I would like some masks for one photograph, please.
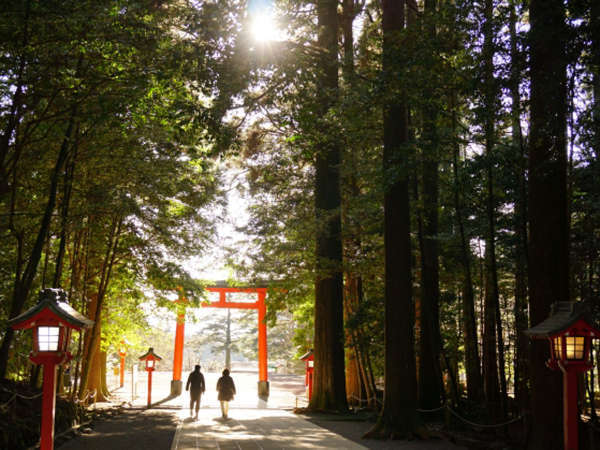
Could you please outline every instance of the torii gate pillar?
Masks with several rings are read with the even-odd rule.
[[[246,309],[256,309],[258,313],[258,364],[259,368],[258,394],[259,398],[266,401],[269,396],[269,388],[267,358],[268,360],[267,341],[266,308],[265,300],[267,292],[267,287],[231,287],[223,283],[221,285],[205,287],[208,291],[219,293],[219,300],[214,302],[204,302],[199,306],[208,307]],[[182,394],[182,374],[184,341],[185,309],[187,301],[180,291],[180,297],[176,302],[178,306],[178,312],[174,351],[173,372],[173,378],[171,382],[171,398]],[[257,301],[251,302],[227,301],[227,293],[244,293],[257,294]]]
[[[225,285],[220,286],[209,286],[205,288],[209,291],[219,293],[219,300],[215,302],[203,303],[203,307],[235,308],[240,309],[256,309],[258,312],[258,367],[259,371],[258,392],[259,398],[266,401],[269,396],[269,388],[267,358],[267,327],[265,319],[266,315],[266,307],[265,300],[267,292],[267,287],[232,287]],[[227,293],[256,293],[258,298],[255,302],[239,302],[227,300]]]
[[[258,393],[260,398],[268,399],[269,393],[269,388],[267,364],[267,333],[265,317],[266,317],[266,307],[265,302],[266,290],[258,290],[258,348],[259,370]]]
[[[171,396],[179,396],[182,392],[182,383],[181,376],[182,378],[183,358],[184,338],[185,316],[185,307],[188,301],[183,295],[183,292],[180,288],[180,298],[174,302],[177,304],[178,309],[176,329],[174,348],[173,371],[173,377],[171,383]]]

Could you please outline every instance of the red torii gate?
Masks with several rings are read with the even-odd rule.
[[[269,386],[267,364],[267,332],[265,319],[266,315],[266,309],[265,300],[267,291],[267,287],[232,287],[223,282],[219,282],[215,285],[205,287],[210,292],[214,292],[219,293],[219,300],[215,302],[208,302],[200,303],[202,307],[234,308],[241,309],[258,309],[258,353],[259,371],[258,394],[261,399],[267,399],[269,395]],[[173,374],[173,379],[171,383],[171,396],[176,396],[181,394],[182,390],[182,379],[184,337],[185,315],[185,311],[181,309],[178,313],[174,351]],[[258,297],[255,302],[233,302],[227,300],[227,293],[256,293]],[[184,307],[188,300],[181,296],[176,302]]]

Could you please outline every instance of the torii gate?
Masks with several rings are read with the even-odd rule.
[[[259,369],[258,392],[259,398],[266,400],[269,395],[269,386],[267,364],[267,332],[265,319],[266,313],[266,307],[265,302],[267,287],[231,287],[223,282],[218,282],[217,285],[207,286],[206,291],[219,293],[219,300],[215,302],[201,303],[202,307],[234,308],[243,309],[258,309],[258,355]],[[185,310],[178,312],[174,351],[173,372],[173,378],[171,384],[171,396],[177,396],[181,394],[182,390],[182,379],[184,337],[185,315]],[[255,302],[235,302],[227,301],[227,293],[256,293],[258,297]],[[187,303],[186,298],[181,297],[175,301],[183,306]]]

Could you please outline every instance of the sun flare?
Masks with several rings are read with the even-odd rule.
[[[276,21],[272,13],[264,13],[255,15],[252,21],[251,29],[253,37],[258,41],[264,42],[278,40],[280,37],[281,32],[278,28]]]

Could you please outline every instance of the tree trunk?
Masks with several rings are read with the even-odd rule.
[[[343,50],[344,57],[343,62],[343,77],[346,85],[351,88],[354,84],[354,52],[353,48],[354,43],[353,34],[353,23],[355,18],[359,11],[359,9],[355,4],[355,0],[343,0],[342,9]]]
[[[490,247],[486,245],[484,258],[486,262],[485,292],[484,315],[483,344],[483,369],[484,389],[488,413],[494,419],[500,418],[500,392],[498,374],[497,356],[496,347],[496,305],[493,294],[490,292],[493,290],[490,270],[488,265],[491,258],[489,254],[491,251]]]
[[[86,331],[85,339],[80,383],[78,395],[80,399],[84,397],[89,387],[89,379],[96,356],[100,348],[102,309],[105,296],[110,280],[112,269],[115,261],[118,244],[121,232],[122,222],[122,218],[115,217],[112,224],[110,236],[108,238],[107,247],[104,259],[101,263],[100,280],[97,291],[92,297],[92,302],[88,311],[88,317],[93,318],[94,322],[92,328]]]
[[[500,384],[500,410],[502,417],[506,417],[507,413],[507,401],[508,397],[507,388],[506,370],[505,349],[503,332],[504,328],[502,321],[502,311],[506,308],[500,305],[499,298],[496,306],[495,317],[496,321],[497,339],[498,363],[498,373]]]
[[[436,85],[435,80],[431,79],[425,91],[426,104],[423,110],[423,164],[422,168],[423,192],[423,225],[421,259],[422,290],[421,297],[421,322],[419,330],[419,406],[424,409],[432,409],[438,407],[444,396],[440,363],[441,342],[439,316],[439,275],[438,222],[439,176],[438,172],[439,142],[437,135],[437,121],[438,113],[432,86]],[[436,0],[425,0],[425,20],[424,29],[431,40],[436,40],[436,30],[434,20],[436,16]],[[434,54],[429,54],[427,66],[432,68],[434,64]]]
[[[350,329],[346,328],[346,396],[349,404],[363,406],[368,399],[365,372],[361,367],[360,344],[356,328]],[[346,190],[341,192],[348,192],[342,196],[342,223],[344,239],[344,255],[354,255],[356,250],[361,246],[361,231],[348,215],[348,200],[359,196],[359,191],[355,174],[356,162],[355,154],[358,150],[353,141],[346,142],[349,157],[346,163],[348,176]],[[353,38],[353,23],[359,9],[354,0],[343,0],[342,11],[343,53],[343,72],[344,92],[348,94],[353,93],[355,84]],[[359,308],[359,304],[362,298],[362,282],[361,275],[352,270],[353,261],[351,256],[345,258],[344,267],[350,267],[344,274],[344,324],[355,316]],[[345,198],[347,194],[350,198]]]
[[[483,397],[483,386],[478,345],[478,341],[471,267],[471,254],[468,236],[465,231],[463,215],[463,207],[461,199],[462,186],[459,175],[459,148],[457,132],[458,127],[455,94],[452,94],[452,128],[455,135],[453,145],[454,201],[455,213],[460,239],[460,260],[464,274],[462,281],[462,319],[464,331],[465,361],[467,384],[467,395],[469,402],[478,403]]]
[[[12,139],[19,123],[22,117],[22,110],[24,103],[24,89],[25,91],[24,73],[27,61],[23,53],[19,58],[18,67],[16,71],[16,79],[10,82],[14,87],[14,91],[11,89],[12,95],[8,117],[4,118],[5,127],[0,135],[0,198],[4,196],[10,190],[8,181],[11,176],[7,160]],[[21,48],[24,53],[29,41],[29,30],[30,0],[27,0],[24,5],[23,22],[23,35],[21,44]],[[15,171],[17,166],[16,162],[18,158],[15,157],[12,163]],[[0,372],[2,371],[0,366]]]
[[[408,178],[409,166],[407,107],[404,94],[389,95],[384,104],[383,117],[384,125],[383,168],[386,175],[384,197],[385,302],[385,346],[384,399],[382,412],[376,425],[365,437],[388,437],[395,438],[414,435],[420,429],[420,418],[417,413],[417,389],[414,347],[414,307],[412,299],[409,186]],[[397,77],[402,68],[401,47],[401,36],[405,19],[405,0],[384,0],[382,4],[383,52],[383,73],[387,75],[386,88],[391,92],[398,92]]]
[[[510,89],[512,102],[511,109],[512,143],[517,159],[515,168],[518,191],[515,200],[514,229],[516,234],[515,263],[515,302],[514,307],[516,344],[514,373],[515,399],[520,411],[527,407],[529,399],[528,376],[528,362],[529,340],[523,332],[528,326],[527,303],[527,193],[526,184],[526,159],[521,125],[520,74],[519,62],[521,58],[517,46],[515,0],[510,0],[510,13],[509,28],[511,44],[511,66]]]
[[[346,328],[346,396],[350,405],[363,406],[368,398],[366,394],[366,381],[363,377],[363,372],[361,368],[360,353],[358,333],[355,328]],[[357,312],[360,299],[358,290],[362,289],[360,278],[354,276],[348,272],[344,291],[345,295],[344,304],[344,321],[347,323],[354,318]]]
[[[496,201],[494,193],[494,169],[493,154],[496,140],[495,133],[495,127],[497,94],[493,60],[495,52],[494,48],[493,19],[493,0],[485,0],[483,30],[484,40],[482,54],[484,71],[483,76],[483,126],[485,137],[486,173],[486,217],[487,225],[485,235],[485,251],[484,255],[485,273],[484,329],[483,336],[483,367],[484,389],[488,411],[494,419],[501,416],[500,398],[500,387],[498,375],[496,312],[499,301],[495,240]]]
[[[319,63],[320,129],[316,151],[315,174],[315,206],[317,217],[315,301],[315,326],[314,349],[315,360],[314,379],[314,391],[309,405],[310,409],[345,411],[347,407],[345,381],[344,358],[343,301],[341,222],[340,211],[341,202],[339,166],[341,162],[340,147],[334,127],[328,124],[327,115],[336,102],[338,93],[338,60],[337,56],[338,30],[337,0],[321,0],[317,2],[318,25],[319,29],[318,40],[322,52]]]
[[[101,402],[107,401],[105,394],[103,379],[103,372],[105,372],[105,368],[106,358],[103,358],[103,352],[101,350],[101,338],[92,340],[95,347],[92,353],[92,358],[89,371],[87,387],[87,391],[94,393],[95,392],[94,400]],[[97,330],[98,336],[101,336],[101,323]]]
[[[367,350],[367,346],[362,341],[358,335],[357,337],[358,344],[357,346],[358,354],[357,358],[359,362],[359,367],[361,371],[361,378],[363,381],[365,391],[365,395],[367,399],[367,406],[373,410],[378,409],[377,392],[370,355]]]
[[[40,223],[36,240],[32,249],[26,266],[21,276],[15,280],[13,296],[11,304],[9,317],[13,318],[17,316],[22,312],[25,302],[28,297],[35,277],[37,273],[38,265],[41,258],[43,248],[50,226],[56,203],[59,177],[68,156],[70,145],[70,141],[75,122],[76,108],[73,106],[70,117],[57,158],[55,165],[50,177],[50,187],[46,207]],[[14,336],[14,331],[11,327],[7,327],[0,348],[0,378],[4,378],[6,374],[9,350]]]
[[[81,291],[81,307],[80,311],[87,317],[92,317],[91,310],[91,305],[88,304],[88,282],[90,278],[90,269],[89,265],[90,257],[90,242],[92,233],[91,220],[87,218],[85,227],[82,227],[82,248],[80,270],[83,274],[83,281]],[[85,351],[85,343],[88,336],[88,330],[79,332],[78,339],[78,347],[75,359],[76,363],[75,365],[73,386],[71,392],[71,397],[79,396],[79,389],[81,385],[81,378],[80,373],[82,373]]]
[[[562,0],[531,0],[529,14],[531,27],[529,32],[531,85],[531,120],[529,146],[529,174],[528,215],[530,227],[529,256],[529,301],[531,324],[536,325],[549,316],[551,302],[569,300],[569,238],[568,234],[565,129],[566,125],[566,66],[565,49],[566,41],[565,8]],[[531,410],[533,419],[528,448],[549,450],[562,448],[562,419],[561,372],[548,370],[545,363],[549,356],[548,343],[539,339],[531,344]]]
[[[595,405],[595,387],[594,372],[593,367],[589,371],[584,373],[585,383],[585,392],[586,392],[589,404],[588,404],[590,411],[590,417],[593,422],[597,422],[597,415]],[[584,394],[584,401],[586,396]]]
[[[590,1],[590,25],[592,42],[590,48],[592,64],[593,78],[593,122],[593,147],[596,159],[600,157],[600,4],[596,1]]]
[[[107,355],[106,351],[100,351],[101,376],[101,388],[103,396],[106,400],[110,398],[110,392],[107,381],[107,376],[108,372],[107,365]]]
[[[42,269],[41,280],[41,289],[45,289],[47,285],[46,284],[46,280],[50,255],[51,251],[50,246],[51,240],[50,235],[50,231],[52,227],[52,224],[50,224],[48,232],[48,236],[46,237],[44,255],[44,260]]]
[[[87,317],[91,318],[95,322],[92,328],[85,331],[83,343],[83,351],[81,361],[81,372],[78,395],[79,399],[84,399],[91,386],[95,384],[92,379],[94,373],[92,369],[96,352],[98,350],[100,341],[99,336],[101,329],[100,318],[101,320],[98,298],[98,292],[90,296],[90,301],[87,312]]]
[[[55,271],[53,282],[53,287],[57,288],[61,287],[61,280],[67,243],[68,229],[68,218],[69,210],[72,188],[77,147],[76,142],[73,146],[73,154],[64,175],[62,203],[61,211],[60,234],[59,248],[56,260]]]
[[[346,376],[345,380],[346,384],[346,393],[348,405],[362,407],[367,399],[366,392],[363,388],[360,369],[359,361],[357,358],[355,349],[351,347],[346,353]]]

